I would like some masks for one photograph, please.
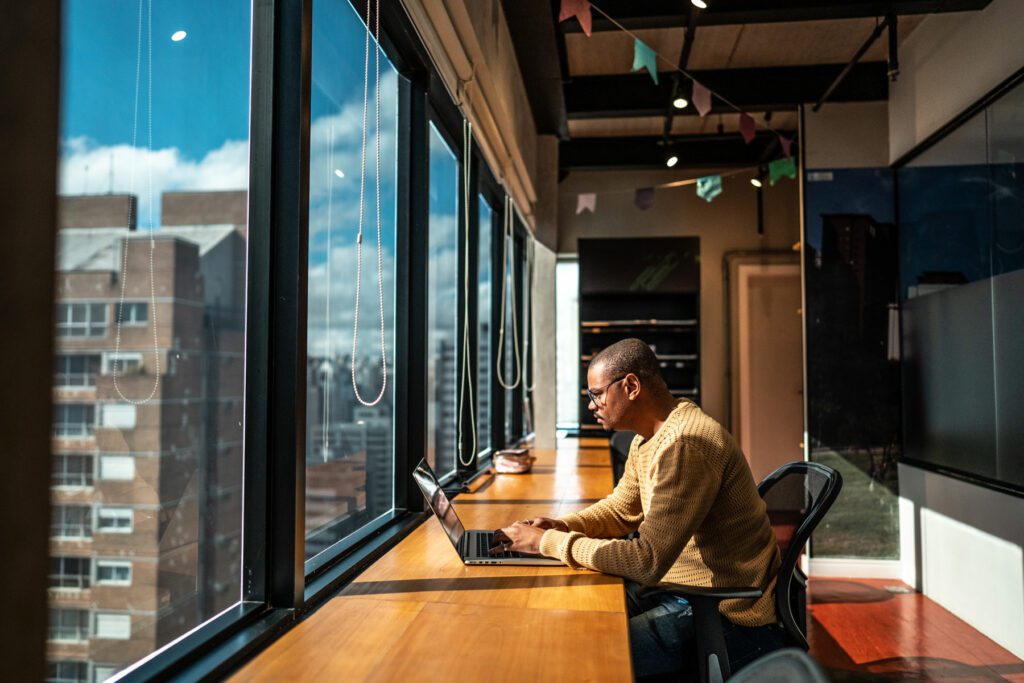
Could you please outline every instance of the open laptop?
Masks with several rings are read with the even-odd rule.
[[[498,564],[558,566],[563,564],[558,560],[539,555],[532,555],[515,552],[507,552],[490,555],[489,550],[494,532],[485,530],[466,530],[461,522],[450,501],[443,491],[434,473],[425,460],[421,460],[414,472],[414,478],[435,516],[440,523],[463,562],[468,565]]]

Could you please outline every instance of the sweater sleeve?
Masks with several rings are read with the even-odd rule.
[[[643,585],[656,585],[668,571],[705,518],[718,493],[722,477],[719,459],[692,443],[676,439],[665,439],[665,445],[656,460],[652,495],[649,513],[639,525],[637,538],[630,540],[601,540],[574,531],[568,534],[552,530],[546,531],[541,541],[541,552],[549,556],[556,557],[572,567],[584,567],[633,580]]]
[[[578,512],[567,514],[560,518],[568,527],[570,531],[576,531],[591,538],[614,538],[624,536],[638,529],[643,516],[635,457],[636,448],[634,444],[625,464],[623,475],[612,493],[604,499]]]

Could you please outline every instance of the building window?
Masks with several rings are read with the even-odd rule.
[[[54,386],[60,388],[85,388],[94,387],[96,378],[100,365],[100,356],[96,354],[62,354],[55,357],[55,371]]]
[[[491,350],[493,269],[492,264],[492,255],[494,231],[493,226],[493,210],[482,195],[479,198],[479,214],[478,233],[479,237],[478,262],[478,379],[476,387],[478,412],[477,417],[478,452],[483,452],[492,447],[491,386],[494,360]]]
[[[132,404],[117,403],[115,404],[106,404],[102,406],[102,426],[107,427],[125,430],[130,430],[136,427],[137,406]]]
[[[96,528],[98,532],[111,533],[131,533],[133,529],[133,512],[132,508],[126,507],[100,507],[97,512]]]
[[[144,302],[127,302],[123,304],[115,304],[115,314],[114,321],[124,325],[132,326],[145,325],[148,321],[148,303]]]
[[[89,636],[89,611],[82,609],[51,608],[48,635],[48,640],[59,641],[69,641],[74,642],[87,640]]]
[[[357,355],[353,356],[358,219],[347,217],[351,208],[360,205],[362,124],[353,125],[352,112],[362,111],[365,26],[349,2],[313,2],[310,110],[307,348],[305,556],[309,561],[332,547],[339,549],[394,510],[395,316],[396,302],[398,75],[384,53],[380,52],[380,168],[377,176],[376,115],[368,118],[360,299]],[[369,111],[375,111],[375,54],[370,52]],[[383,383],[382,342],[387,352],[386,388],[381,396]],[[378,180],[379,184],[380,253],[377,248]],[[379,293],[383,299],[384,328],[382,337]],[[362,401],[354,394],[353,375]],[[378,264],[382,269],[382,282],[378,282]]]
[[[92,537],[92,512],[89,505],[54,505],[51,520],[51,537],[58,538],[72,538],[83,539]]]
[[[91,560],[87,558],[75,557],[55,556],[50,558],[51,568],[49,578],[49,588],[85,590],[90,587],[91,567]]]
[[[95,406],[88,404],[56,404],[55,409],[55,415],[54,432],[57,437],[70,438],[83,438],[92,436],[95,428]]]
[[[46,683],[88,683],[88,661],[66,660],[48,662],[48,669]]]
[[[134,479],[135,475],[135,458],[129,455],[100,455],[99,477],[101,480],[112,481],[130,481]]]
[[[458,211],[459,165],[457,158],[435,126],[431,122],[429,141],[429,198],[430,206],[429,221],[427,326],[428,395],[427,414],[427,460],[441,478],[455,470],[457,445],[458,361],[460,354],[457,330],[459,291]]]
[[[102,683],[112,677],[123,668],[123,666],[94,664],[92,683]]]
[[[95,616],[95,638],[99,639],[118,640],[127,640],[131,638],[131,618],[130,614],[121,614],[97,613]]]
[[[69,454],[57,454],[54,458],[54,466],[52,480],[52,486],[89,487],[93,486],[93,456],[89,455]]]
[[[142,353],[138,352],[105,352],[102,357],[101,370],[103,374],[107,375],[116,374],[119,376],[125,376],[137,374],[142,371]]]
[[[56,313],[56,331],[58,337],[104,337],[107,332],[107,305],[102,303],[58,303]]]
[[[109,585],[126,586],[131,585],[132,579],[132,562],[104,560],[97,560],[96,565],[96,585]]]

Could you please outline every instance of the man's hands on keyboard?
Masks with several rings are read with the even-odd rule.
[[[528,521],[518,521],[507,527],[497,530],[494,534],[492,544],[489,550],[491,555],[495,555],[510,551],[536,555],[540,554],[539,544],[545,530],[551,528],[568,530],[564,523],[551,519],[538,517]]]

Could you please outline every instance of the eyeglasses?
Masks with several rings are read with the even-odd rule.
[[[610,386],[626,378],[626,376],[623,376],[593,390],[589,388],[585,389],[587,397],[596,405],[601,406],[605,405],[598,400],[600,396],[602,396],[605,390]]]

